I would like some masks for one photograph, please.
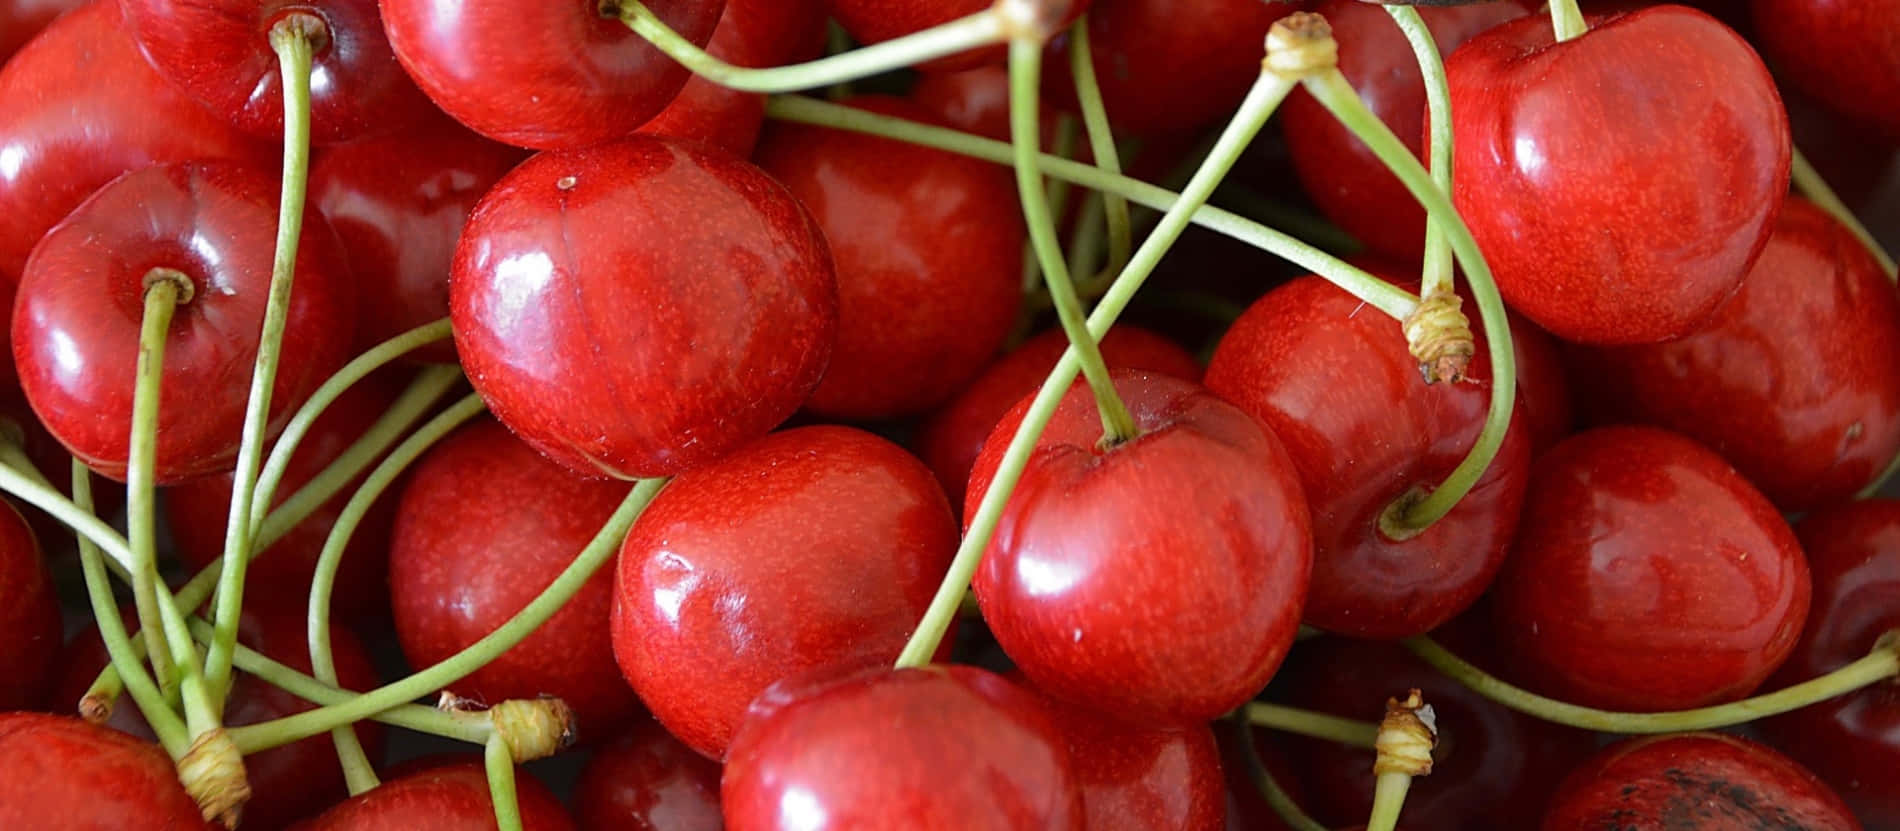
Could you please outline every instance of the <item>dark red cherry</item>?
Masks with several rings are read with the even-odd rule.
[[[1513,342],[1518,378],[1518,396],[1516,405],[1529,441],[1531,459],[1536,458],[1573,432],[1573,391],[1566,375],[1559,341],[1518,313],[1507,310]],[[1475,312],[1475,303],[1467,295],[1464,309]]]
[[[62,648],[63,626],[57,593],[32,530],[21,513],[9,503],[0,500],[0,632],[6,632],[6,647],[0,650],[0,711],[39,709],[48,703],[45,698]],[[73,702],[50,702],[55,711],[72,712],[67,707]]]
[[[812,217],[785,188],[755,167],[718,150],[638,136],[609,146],[538,155],[507,175],[478,206],[463,235],[450,281],[455,344],[471,380],[496,415],[539,451],[585,475],[631,478],[670,475],[715,459],[777,426],[802,405],[827,365],[837,327],[837,296],[829,252]]]
[[[806,406],[817,415],[865,421],[912,414],[943,402],[976,375],[1001,346],[1015,322],[1021,298],[1021,264],[1025,232],[1015,184],[1006,168],[932,149],[847,131],[795,124],[772,124],[754,159],[811,209],[829,244],[836,265],[839,300],[838,340],[828,369]],[[934,121],[926,110],[901,98],[860,97],[845,103],[861,109],[927,123]]]
[[[1362,302],[1319,277],[1306,276],[1283,285],[1256,302],[1223,336],[1206,375],[1209,388],[1261,420],[1282,439],[1297,468],[1312,511],[1315,531],[1315,569],[1304,620],[1320,628],[1360,637],[1394,638],[1420,634],[1440,625],[1474,603],[1496,575],[1513,535],[1528,473],[1528,441],[1521,420],[1509,430],[1497,458],[1472,490],[1445,518],[1408,540],[1394,540],[1380,529],[1380,518],[1390,505],[1416,487],[1434,487],[1464,459],[1481,430],[1492,395],[1489,360],[1481,347],[1470,368],[1471,383],[1426,385],[1398,324],[1383,315],[1365,313]]]
[[[1012,131],[1009,112],[1008,68],[1001,65],[991,65],[954,72],[929,73],[920,77],[910,90],[909,98],[941,122],[956,129],[1001,141],[1010,141]],[[1045,121],[1043,127],[1052,127]]]
[[[94,0],[55,23],[0,70],[0,184],[0,280],[16,284],[30,252],[44,234],[93,193],[120,175],[159,163],[203,159],[234,158],[275,165],[268,146],[243,133],[178,90],[151,68],[126,32],[117,0]]]
[[[1525,502],[1518,538],[1495,587],[1495,625],[1505,657],[1539,691],[1572,703],[1612,710],[1657,711],[1686,709],[1738,699],[1750,693],[1790,654],[1809,606],[1809,571],[1794,535],[1767,499],[1712,451],[1680,435],[1650,427],[1612,427],[1586,431],[1564,441],[1539,460]]]
[[[1312,564],[1311,521],[1293,463],[1274,435],[1249,416],[1196,384],[1167,377],[1117,371],[1116,386],[1142,434],[1104,450],[1100,417],[1089,388],[1078,384],[1063,399],[1008,502],[973,582],[985,618],[1001,646],[1038,688],[1058,699],[1136,723],[1162,725],[1209,721],[1252,698],[1275,672],[1293,640]],[[977,460],[966,500],[966,517],[975,513],[1028,406],[1025,400],[1000,422]]]
[[[1535,15],[1492,28],[1469,41],[1447,59],[1455,126],[1456,202],[1512,306],[1562,339],[1599,344],[1652,343],[1688,334],[1703,325],[1737,287],[1764,244],[1788,184],[1790,149],[1788,121],[1772,81],[1755,53],[1741,37],[1704,13],[1679,6],[1656,6],[1628,14],[1594,18],[1592,30],[1570,41],[1554,44],[1551,21]]]
[[[727,0],[725,10],[706,48],[708,53],[736,66],[769,67],[802,62],[823,54],[826,17],[820,0]],[[639,129],[642,134],[697,141],[724,149],[743,159],[751,156],[764,120],[765,96],[730,89],[698,76],[691,78],[667,107]]]
[[[1804,768],[1764,746],[1738,737],[1709,732],[1631,739],[1604,749],[1564,779],[1541,826],[1542,831],[1672,831],[1691,828],[1701,831],[1759,831],[1763,829],[1802,829],[1806,831],[1860,831],[1861,827],[1837,795]]]
[[[1425,212],[1400,182],[1367,147],[1304,89],[1296,89],[1281,106],[1282,124],[1293,166],[1306,193],[1328,218],[1375,251],[1410,263],[1423,255]],[[1426,94],[1418,62],[1403,33],[1383,9],[1355,0],[1328,0],[1315,8],[1332,26],[1338,45],[1338,68],[1369,107],[1418,157],[1423,155],[1426,125]],[[1495,25],[1527,14],[1515,1],[1503,0],[1468,5],[1418,9],[1442,54],[1448,54],[1475,35]]]
[[[828,0],[827,4],[834,19],[859,43],[874,44],[911,34],[990,9],[994,0]],[[917,68],[927,73],[953,72],[1002,61],[1007,55],[1006,46],[999,45],[971,50],[921,64]],[[1061,20],[1054,28],[1064,29],[1093,4],[1093,0],[1040,0],[1033,4],[1039,10],[1049,6],[1049,13],[1061,12]]]
[[[1799,512],[1847,499],[1871,481],[1900,450],[1900,297],[1866,248],[1841,224],[1804,199],[1789,198],[1777,219],[1772,237],[1735,296],[1719,310],[1709,324],[1686,338],[1658,344],[1579,351],[1576,377],[1595,390],[1584,398],[1609,420],[1652,424],[1681,432],[1719,452],[1784,511]]]
[[[493,802],[483,765],[479,760],[440,763],[385,781],[382,785],[338,804],[321,815],[294,826],[293,831],[460,831],[496,827]],[[516,784],[518,805],[525,831],[571,831],[576,825],[554,795],[531,772],[517,771]]]
[[[1212,730],[1205,724],[1158,728],[1129,725],[1107,716],[1048,700],[1045,705],[1067,743],[1081,789],[1087,828],[1132,831],[1222,831],[1224,826],[1226,789],[1221,767],[1220,753]]]
[[[4,64],[10,57],[61,14],[82,4],[83,0],[2,0],[0,4],[0,64]]]
[[[626,495],[623,483],[583,479],[541,457],[492,420],[483,419],[464,428],[430,451],[412,471],[402,494],[389,553],[389,586],[397,633],[410,664],[417,668],[437,664],[498,628],[543,591],[592,540]],[[637,699],[615,670],[607,626],[612,600],[612,575],[604,569],[532,636],[450,688],[458,695],[491,705],[504,700],[556,695],[574,709],[584,738],[604,738],[638,711]]]
[[[598,748],[584,766],[574,787],[574,809],[581,831],[720,831],[723,827],[720,798],[721,767],[682,744],[656,722],[642,718],[627,732]]]
[[[1254,775],[1239,736],[1231,722],[1214,724],[1215,736],[1221,752],[1221,762],[1227,790],[1225,831],[1292,831],[1268,803]],[[1256,756],[1265,770],[1296,805],[1305,805],[1305,798],[1291,764],[1275,744],[1268,741],[1269,733],[1251,727],[1249,733]]]
[[[936,666],[919,669],[879,669],[821,683],[782,683],[762,694],[735,739],[721,785],[727,827],[733,831],[784,829],[881,831],[975,827],[1003,831],[1081,831],[1085,826],[1079,784],[1062,736],[1035,695],[983,670],[964,666]]]
[[[1893,0],[1751,0],[1749,6],[1756,29],[1755,40],[1765,56],[1791,84],[1853,120],[1876,127],[1890,138],[1900,139],[1900,24],[1900,3]]]
[[[1814,595],[1807,622],[1789,660],[1769,684],[1783,686],[1815,678],[1864,656],[1885,632],[1900,627],[1900,501],[1872,500],[1845,504],[1808,514],[1796,527],[1813,575]],[[1870,828],[1900,828],[1900,685],[1881,683],[1759,723],[1772,744],[1815,772],[1835,790]]]
[[[722,759],[751,702],[771,684],[788,677],[834,676],[894,661],[931,602],[957,546],[957,526],[946,501],[927,468],[901,448],[869,433],[846,427],[816,426],[772,434],[718,462],[683,474],[667,486],[636,522],[621,549],[613,615],[613,644],[623,674],[669,731],[705,756]]]
[[[691,73],[652,46],[611,14],[617,4],[592,0],[381,0],[381,10],[390,45],[415,82],[442,110],[477,132],[505,143],[539,149],[582,147],[626,137],[662,111],[684,86]],[[655,15],[693,43],[704,47],[712,36],[726,0],[654,0],[645,4]]]
[[[162,165],[126,175],[94,195],[42,239],[24,273],[12,320],[13,355],[26,396],[43,423],[71,452],[105,476],[124,478],[146,278],[155,268],[174,269],[193,283],[192,299],[178,306],[168,334],[157,426],[155,481],[170,484],[231,469],[235,459],[268,293],[278,214],[278,189],[272,177],[237,163],[197,163]],[[269,427],[273,435],[310,393],[347,359],[355,313],[354,299],[333,233],[314,216],[304,226],[282,347],[284,356],[273,386]]]
[[[180,784],[171,760],[154,744],[73,717],[21,712],[0,712],[0,827],[24,829],[82,828],[87,829],[152,829],[156,831],[210,831],[214,826],[202,819],[199,809]]]

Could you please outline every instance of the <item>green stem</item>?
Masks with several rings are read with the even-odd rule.
[[[1380,725],[1321,713],[1261,702],[1252,702],[1245,706],[1246,719],[1254,726],[1296,734],[1366,749],[1374,749]]]
[[[818,88],[863,78],[1002,42],[1006,37],[1003,20],[990,8],[933,28],[845,53],[791,66],[761,69],[735,66],[709,54],[674,31],[637,0],[599,0],[602,17],[617,18],[650,43],[699,76],[725,87],[746,92],[777,93]]]
[[[1362,243],[1328,220],[1269,197],[1241,183],[1229,182],[1223,184],[1213,201],[1232,206],[1251,219],[1286,229],[1290,233],[1327,251],[1340,255],[1353,255],[1365,250]]]
[[[122,573],[129,576],[133,571],[133,559],[128,541],[115,530],[88,511],[80,509],[73,501],[52,487],[19,446],[9,441],[0,443],[0,490],[47,513],[99,548]]]
[[[1891,282],[1896,279],[1897,269],[1895,260],[1878,242],[1859,219],[1844,203],[1802,153],[1795,147],[1792,156],[1792,181],[1798,192],[1839,221],[1858,239],[1875,258]]]
[[[1039,251],[1032,238],[1023,244],[1023,294],[1033,296],[1046,294],[1044,273],[1040,265]],[[1052,142],[1052,153],[1061,158],[1072,158],[1078,138],[1078,124],[1072,117],[1065,115],[1057,119],[1055,136]],[[1066,211],[1073,189],[1073,184],[1063,180],[1050,178],[1045,189],[1051,215],[1060,216]]]
[[[972,517],[949,569],[925,615],[898,658],[898,668],[927,665],[961,605],[961,601],[996,528],[1004,508],[1057,404],[1080,372],[1080,350],[1072,343],[1040,388],[1006,450],[989,487]],[[1097,341],[1110,329],[1164,255],[1175,242],[1293,86],[1292,82],[1264,74],[1255,84],[1201,168],[1178,197],[1169,203],[1165,215],[1106,293],[1088,321],[1088,339]]]
[[[835,19],[827,22],[826,56],[833,56],[846,53],[856,47],[850,35]],[[840,101],[851,97],[854,92],[852,80],[843,80],[831,85],[826,92],[826,97],[833,101]]]
[[[187,277],[171,269],[154,269],[146,278],[126,470],[128,531],[132,567],[130,577],[138,620],[157,684],[169,700],[177,691],[179,673],[160,626],[155,587],[158,581],[157,568],[154,484],[159,411],[167,337],[178,303],[189,298],[191,285]]]
[[[1556,41],[1560,43],[1576,38],[1587,32],[1588,28],[1576,0],[1550,0],[1549,6]]]
[[[1232,719],[1232,724],[1237,736],[1239,750],[1247,764],[1249,776],[1269,806],[1288,828],[1298,831],[1330,831],[1304,813],[1279,784],[1261,760],[1249,725],[1245,719]]]
[[[1377,776],[1372,809],[1365,831],[1394,831],[1413,777],[1404,773],[1382,773]]]
[[[1096,166],[1107,173],[1119,175],[1123,172],[1119,155],[1095,70],[1089,32],[1089,18],[1085,12],[1070,29],[1070,68]],[[1110,193],[1103,193],[1108,238],[1109,260],[1104,270],[1110,273],[1119,273],[1132,254],[1132,226],[1128,202],[1124,197]]]
[[[1433,181],[1441,192],[1450,194],[1453,183],[1453,144],[1452,116],[1448,82],[1441,54],[1433,37],[1418,10],[1410,6],[1385,6],[1405,35],[1415,54],[1425,86],[1428,109],[1430,168]],[[1428,219],[1420,295],[1426,297],[1452,293],[1454,279],[1453,256],[1442,222]]]
[[[1104,249],[1107,195],[1089,191],[1077,216],[1068,251],[1068,270],[1071,275],[1086,275],[1079,281],[1078,292],[1085,297],[1089,297],[1088,291],[1090,280],[1085,276],[1106,273],[1099,264]],[[1043,293],[1039,293],[1037,306],[1047,307],[1049,298]],[[1119,274],[1119,264],[1114,273]]]
[[[519,808],[515,777],[515,763],[507,743],[498,732],[491,736],[485,744],[484,759],[498,831],[523,831],[523,823]]]
[[[1400,643],[1424,661],[1483,696],[1508,707],[1545,720],[1587,730],[1624,734],[1652,734],[1709,730],[1736,725],[1801,708],[1884,681],[1892,684],[1900,672],[1900,629],[1884,635],[1867,656],[1823,676],[1770,693],[1730,703],[1683,711],[1655,713],[1622,713],[1577,706],[1538,695],[1506,683],[1454,655],[1425,636],[1407,639]]]
[[[229,734],[246,754],[288,743],[366,718],[439,690],[467,676],[522,641],[554,615],[615,553],[634,520],[665,483],[664,478],[640,481],[592,541],[544,591],[502,626],[450,658],[398,681],[355,697],[347,703],[328,706],[262,723],[228,729]]]

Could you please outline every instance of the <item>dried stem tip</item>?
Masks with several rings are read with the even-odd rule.
[[[243,807],[252,796],[241,751],[222,727],[200,734],[176,765],[180,783],[199,806],[204,818],[232,830],[238,826]]]
[[[558,698],[545,697],[532,700],[508,700],[497,704],[488,711],[494,729],[507,745],[514,762],[523,763],[550,756],[573,744],[576,731],[576,718],[572,709]]]
[[[1455,293],[1445,292],[1423,298],[1416,310],[1402,322],[1411,354],[1419,363],[1425,383],[1432,384],[1442,381],[1455,383],[1464,379],[1476,350],[1475,338],[1469,318],[1462,312],[1463,299]]]
[[[1269,32],[1266,41],[1265,69],[1287,79],[1296,80],[1337,67],[1337,46],[1329,23],[1321,15],[1305,12],[1296,12],[1274,23]]]
[[[1432,751],[1437,742],[1435,715],[1431,707],[1423,702],[1420,691],[1412,688],[1404,700],[1388,699],[1385,715],[1375,742],[1377,755],[1374,766],[1375,774],[1397,773],[1412,776],[1429,775],[1433,765]]]

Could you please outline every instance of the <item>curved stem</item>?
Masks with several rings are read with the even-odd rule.
[[[1403,773],[1382,773],[1377,776],[1371,813],[1365,831],[1394,831],[1413,777]]]
[[[127,485],[128,538],[132,566],[130,578],[138,619],[156,682],[169,700],[178,692],[177,659],[170,652],[160,623],[156,597],[157,569],[154,481],[159,411],[167,337],[181,294],[183,275],[159,269],[147,276],[136,370],[126,475]]]
[[[1252,736],[1251,728],[1245,719],[1233,719],[1232,724],[1236,732],[1239,749],[1247,765],[1249,776],[1269,806],[1287,827],[1296,831],[1330,831],[1325,827],[1305,814],[1279,784],[1260,758]]]
[[[674,31],[637,0],[599,0],[601,16],[618,19],[650,43],[699,76],[725,87],[746,92],[777,93],[818,88],[863,78],[1002,42],[1006,38],[1004,22],[991,8],[911,35],[797,65],[760,69],[735,66],[709,54]]]
[[[1441,54],[1433,37],[1418,10],[1410,6],[1385,6],[1387,11],[1405,35],[1415,54],[1424,83],[1428,107],[1427,122],[1429,133],[1430,171],[1434,182],[1441,192],[1450,194],[1453,182],[1453,136],[1448,82]],[[1454,277],[1453,257],[1442,222],[1428,219],[1422,270],[1420,296],[1425,297],[1452,293]]]
[[[1123,172],[1119,155],[1095,70],[1089,30],[1089,17],[1085,12],[1071,28],[1069,35],[1070,69],[1096,167],[1110,174],[1119,175]],[[1109,259],[1104,271],[1119,274],[1132,254],[1132,226],[1127,198],[1111,193],[1102,193],[1108,240]]]
[[[1588,29],[1579,7],[1577,0],[1550,0],[1549,7],[1556,41],[1561,43],[1575,38],[1585,33]]]
[[[498,733],[491,736],[485,744],[484,759],[498,831],[523,831],[523,824],[519,809],[515,778],[515,763],[506,741]]]
[[[1895,260],[1878,242],[1859,219],[1843,202],[1797,147],[1792,152],[1792,181],[1798,192],[1839,221],[1859,240],[1876,259],[1890,281],[1896,279],[1897,269]]]
[[[1545,720],[1589,730],[1623,734],[1651,734],[1708,730],[1735,725],[1794,710],[1900,676],[1900,629],[1883,636],[1867,656],[1823,676],[1770,693],[1730,703],[1683,711],[1656,713],[1622,713],[1577,706],[1541,696],[1506,683],[1455,656],[1427,637],[1415,637],[1400,642],[1411,652],[1441,672],[1483,696],[1508,707]]]
[[[1366,749],[1374,749],[1380,725],[1331,715],[1261,702],[1250,702],[1244,709],[1246,720],[1254,726],[1296,734]]]
[[[1046,295],[1045,280],[1039,257],[1040,251],[1031,237],[1025,240],[1023,247],[1023,294],[1034,297]],[[1078,136],[1078,126],[1075,118],[1065,115],[1056,119],[1056,132],[1051,144],[1054,155],[1066,159],[1073,157]],[[1066,211],[1073,189],[1073,183],[1052,177],[1048,182],[1045,190],[1051,216],[1061,216]],[[1033,313],[1030,308],[1024,308],[1025,317]]]
[[[925,615],[897,660],[898,668],[927,665],[953,618],[996,528],[1004,508],[1057,404],[1080,372],[1080,350],[1072,343],[1040,388],[1006,450],[989,487],[972,517],[946,576]],[[1167,205],[1167,212],[1101,300],[1088,322],[1088,336],[1095,341],[1108,331],[1170,247],[1174,244],[1292,87],[1292,82],[1264,74],[1255,84],[1200,169],[1179,196]]]
[[[52,487],[17,444],[0,441],[0,490],[47,513],[99,548],[122,573],[129,575],[133,572],[133,559],[128,541],[114,529],[88,511],[80,509],[73,501]],[[143,650],[144,646],[135,640],[138,649]]]

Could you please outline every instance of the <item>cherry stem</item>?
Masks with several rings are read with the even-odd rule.
[[[95,544],[124,576],[132,573],[132,557],[129,544],[124,537],[89,511],[81,509],[51,485],[15,442],[0,440],[0,490],[47,513],[75,531],[78,536]],[[144,646],[135,640],[138,649],[143,650]]]
[[[1254,726],[1295,734],[1365,749],[1375,749],[1379,728],[1376,724],[1300,709],[1262,702],[1250,702],[1244,709],[1245,719]]]
[[[498,831],[523,831],[523,825],[520,813],[515,778],[515,762],[507,742],[498,733],[491,736],[485,744],[484,759]]]
[[[804,63],[772,68],[739,67],[721,60],[680,35],[637,0],[600,0],[598,7],[602,17],[619,20],[664,53],[699,76],[724,87],[747,92],[776,93],[819,88],[857,80],[1004,41],[1008,37],[1003,18],[992,8],[896,39]]]
[[[1844,203],[1797,147],[1792,152],[1792,181],[1798,192],[1839,221],[1862,243],[1878,262],[1890,281],[1895,280],[1898,273],[1895,260],[1879,243],[1860,220]]]
[[[1577,0],[1550,0],[1549,7],[1556,42],[1564,42],[1580,36],[1588,31],[1588,27],[1580,10]]]
[[[1422,660],[1481,695],[1507,707],[1552,722],[1588,730],[1622,734],[1653,734],[1706,730],[1727,727],[1794,710],[1884,681],[1891,683],[1900,673],[1900,629],[1883,635],[1868,655],[1823,676],[1773,692],[1725,704],[1675,712],[1629,713],[1606,711],[1569,704],[1532,693],[1504,682],[1456,656],[1425,636],[1406,639],[1400,642]]]
[[[1438,740],[1435,713],[1424,701],[1419,690],[1413,688],[1404,699],[1392,698],[1387,700],[1384,716],[1378,730],[1373,771],[1376,777],[1374,799],[1366,831],[1394,831],[1413,777],[1429,775],[1433,767],[1433,752]]]
[[[426,669],[342,703],[252,725],[231,728],[229,733],[246,754],[283,745],[351,723],[436,692],[476,671],[529,636],[563,607],[601,567],[611,560],[635,519],[665,483],[666,479],[646,479],[636,484],[618,509],[583,550],[545,590],[506,623],[462,651]],[[451,409],[481,406],[479,396],[472,395]]]
[[[1085,12],[1069,30],[1070,69],[1096,167],[1110,174],[1119,175],[1123,172],[1120,158],[1094,66],[1089,27],[1089,17]],[[1102,193],[1106,219],[1109,259],[1103,270],[1107,273],[1119,273],[1132,254],[1132,226],[1128,202],[1125,197],[1110,193]]]
[[[1044,275],[1039,257],[1039,251],[1033,239],[1027,239],[1023,245],[1022,291],[1025,295],[1040,297],[1046,294]],[[1065,159],[1073,156],[1078,137],[1078,124],[1073,117],[1063,115],[1057,119],[1055,136],[1052,142],[1052,149],[1055,155]],[[1052,215],[1061,215],[1066,211],[1073,189],[1073,183],[1051,177],[1047,183],[1046,194]],[[1025,315],[1033,317],[1035,310],[1025,308]]]
[[[1371,812],[1365,831],[1394,831],[1413,778],[1409,775],[1401,773],[1383,773],[1377,775]]]
[[[1261,760],[1247,719],[1232,719],[1239,750],[1246,763],[1249,776],[1268,805],[1287,827],[1296,831],[1330,831],[1327,827],[1319,823],[1303,812],[1277,781]]]
[[[855,44],[847,30],[835,20],[827,20],[826,46],[825,55],[829,57],[850,52],[855,48]],[[827,98],[833,101],[840,101],[850,97],[855,93],[852,80],[843,80],[829,86],[825,93]]]
[[[1404,33],[1416,56],[1424,83],[1428,107],[1427,119],[1429,134],[1430,169],[1433,181],[1442,193],[1450,193],[1453,183],[1453,137],[1449,88],[1443,60],[1434,38],[1416,8],[1409,6],[1385,6],[1386,10]],[[1420,295],[1426,298],[1453,292],[1454,273],[1452,252],[1442,222],[1429,219],[1427,226]]]
[[[176,308],[191,282],[184,275],[169,269],[154,269],[146,277],[126,469],[128,536],[131,558],[130,578],[136,611],[156,682],[169,701],[178,691],[178,670],[160,625],[155,588],[157,572],[154,471],[156,461],[157,429],[167,339]]]
[[[1060,401],[1080,372],[1080,349],[1072,342],[1031,402],[967,528],[950,567],[929,608],[897,660],[898,668],[928,665],[956,613],[1030,455]],[[1102,298],[1087,323],[1089,340],[1097,341],[1107,333],[1163,257],[1175,243],[1295,83],[1265,73],[1258,79],[1205,161],[1181,194],[1162,203],[1167,212]],[[860,112],[847,108],[836,108],[831,114]],[[931,134],[910,134],[906,124],[901,132],[920,137]],[[1002,143],[967,137],[1000,147]],[[891,124],[874,121],[875,126],[890,128]]]

